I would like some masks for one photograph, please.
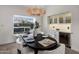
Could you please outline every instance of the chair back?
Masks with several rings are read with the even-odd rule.
[[[35,39],[35,43],[38,47],[38,41],[40,41],[44,38],[42,38],[42,34],[37,34],[36,38]]]

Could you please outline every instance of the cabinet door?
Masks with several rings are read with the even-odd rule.
[[[57,17],[54,18],[54,23],[57,24]]]
[[[48,19],[48,21],[49,25],[53,23],[53,18],[49,16]]]
[[[63,16],[59,16],[59,23],[64,23],[64,21],[63,18],[64,20]]]
[[[49,25],[50,25],[50,20],[51,22],[50,17],[49,15],[47,19],[49,20],[47,20]]]
[[[71,16],[67,16],[66,15],[65,20],[66,18],[65,23],[71,23]]]
[[[48,19],[51,21],[48,23],[52,24],[53,23],[52,19]]]

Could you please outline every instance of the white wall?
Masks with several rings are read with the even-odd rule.
[[[42,31],[42,26],[43,16],[33,16],[37,19],[36,20],[39,24],[39,29],[38,27],[35,31],[35,36],[40,32]]]
[[[39,24],[39,28],[36,30],[41,31],[42,31],[42,24],[43,16],[33,16],[37,19],[36,20]]]
[[[13,37],[13,15],[26,15],[27,17],[26,10],[27,7],[22,6],[18,6],[14,5],[16,6],[0,6],[0,44],[4,44],[14,42],[15,41]],[[42,24],[41,21],[42,23],[41,19],[42,21],[42,17],[36,17],[37,21],[41,24]],[[41,28],[40,29],[41,31]]]
[[[19,14],[20,15],[26,15],[24,8],[20,6],[0,6],[0,44],[9,43],[14,42],[13,35],[13,15]]]
[[[72,20],[71,33],[72,31],[71,36],[71,48],[75,50],[79,51],[79,25],[78,27],[79,23],[79,6],[67,6],[69,5],[65,6],[62,6],[58,5],[60,6],[52,5],[54,6],[49,6],[47,9],[47,13],[43,18],[43,31],[46,33],[48,33],[48,27],[47,20],[47,16],[58,14],[65,12],[69,12],[72,13]]]

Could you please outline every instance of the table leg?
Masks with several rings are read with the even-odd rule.
[[[38,50],[36,49],[34,49],[34,54],[38,54]]]

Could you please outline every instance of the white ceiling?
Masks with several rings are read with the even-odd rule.
[[[27,8],[30,7],[37,7],[47,9],[48,5],[22,5]]]

